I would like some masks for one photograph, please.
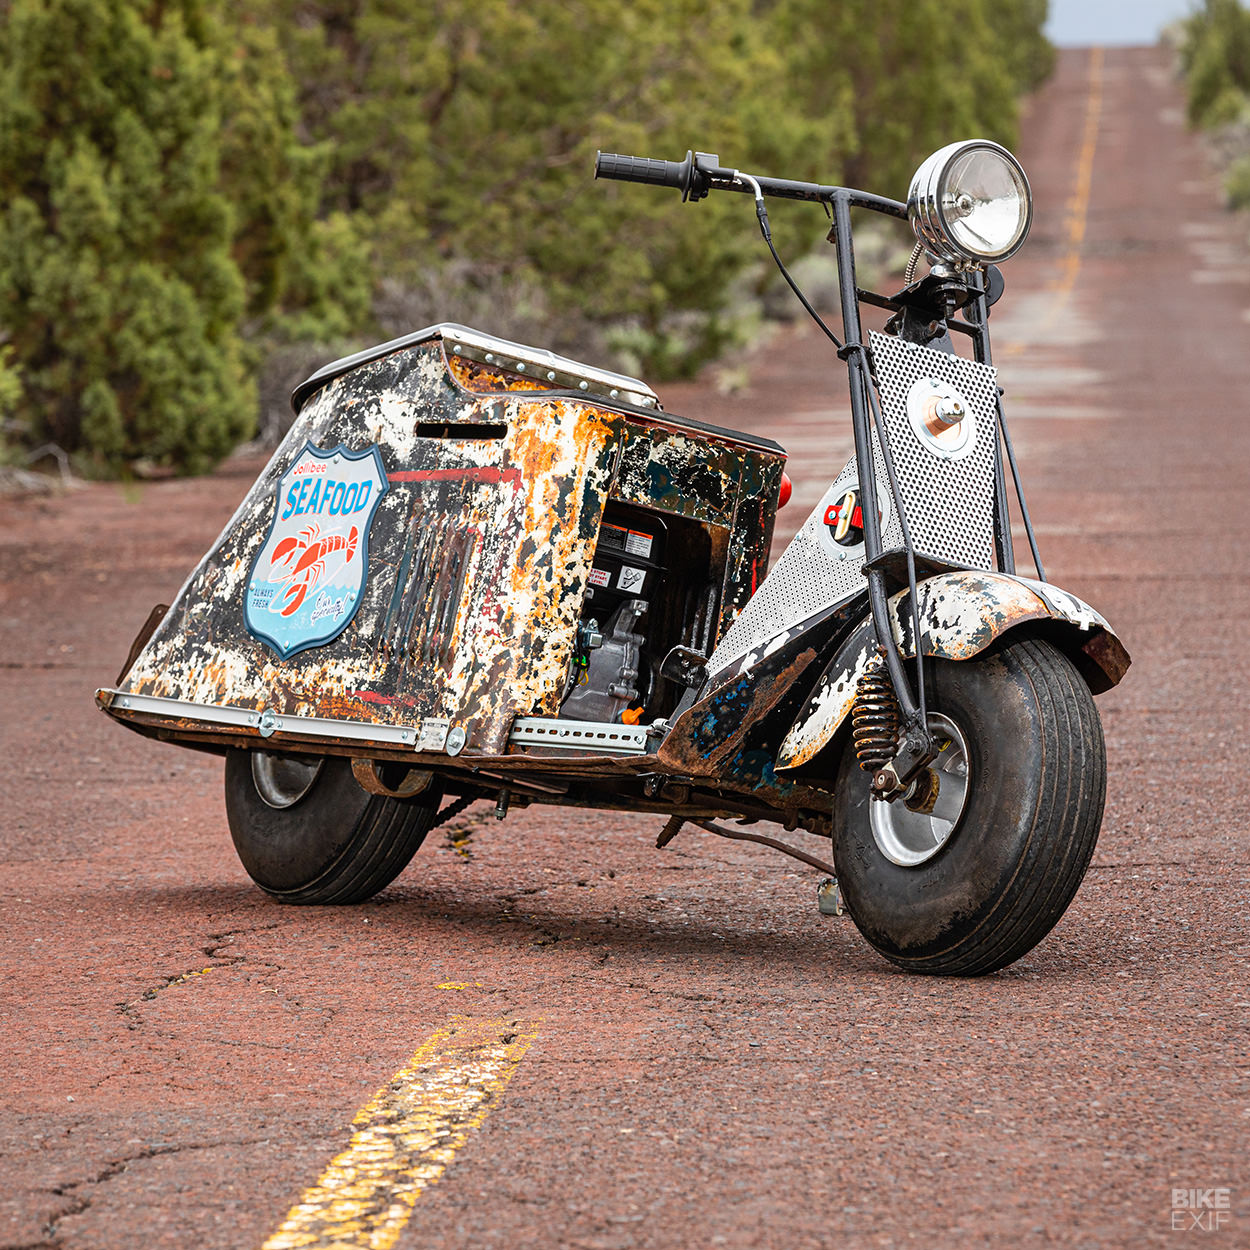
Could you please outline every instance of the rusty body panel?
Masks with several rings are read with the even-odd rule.
[[[1129,656],[1106,620],[1080,599],[1052,585],[1001,573],[971,571],[944,573],[921,582],[917,588],[922,655],[953,660],[969,660],[986,649],[999,636],[1028,622],[1053,622],[1059,627],[1054,640],[1070,655],[1095,694],[1117,685],[1129,666]],[[848,638],[823,673],[802,715],[794,722],[776,757],[778,769],[794,769],[811,762],[833,737],[850,712],[860,681],[877,650],[877,637],[869,619]],[[903,591],[890,598],[889,615],[896,642],[905,656],[914,658],[916,649],[909,591]]]
[[[831,801],[829,791],[777,774],[775,744],[802,704],[803,696],[835,647],[840,634],[835,628],[819,628],[809,632],[795,631],[749,671],[736,672],[718,680],[675,719],[655,754],[658,767],[672,775],[715,786],[719,791],[749,797],[773,810],[774,816],[791,828],[801,826],[813,832],[828,832]]]
[[[609,508],[618,536],[638,517],[659,517],[674,569],[669,590],[650,605],[647,628],[661,654],[675,645],[708,655],[765,576],[784,455],[774,444],[667,415],[641,382],[591,371],[580,381],[548,353],[517,359],[450,327],[328,368],[305,387],[298,422],[168,611],[148,619],[117,690],[99,694],[105,711],[147,735],[219,752],[231,746],[334,755],[436,770],[443,788],[510,792],[531,801],[721,814],[774,814],[793,827],[828,828],[830,795],[786,772],[812,762],[846,718],[877,640],[855,595],[752,649],[691,703],[671,681],[655,678],[644,697],[647,722],[625,746],[577,737],[555,743],[540,724],[581,725],[559,719],[579,662],[592,585],[603,587],[597,547]],[[336,449],[354,461],[376,455],[385,471],[385,490],[377,500],[359,606],[334,639],[282,656],[277,643],[249,628],[240,605],[282,501],[279,490],[299,457]],[[1020,623],[1045,621],[1065,632],[1066,646],[1096,692],[1116,683],[1129,661],[1108,624],[1083,602],[1055,587],[1000,573],[959,571],[929,577],[919,585],[920,651],[926,655],[965,660]],[[911,609],[905,591],[889,601],[889,620],[902,654],[915,655]],[[357,769],[379,793],[403,794],[380,780],[373,764]]]
[[[353,729],[339,744],[331,731],[299,737],[299,750],[318,744],[337,753],[507,757],[509,729],[518,716],[557,717],[564,695],[604,509],[610,499],[688,521],[707,537],[709,594],[720,615],[699,625],[714,640],[765,571],[772,517],[785,454],[774,444],[700,426],[662,412],[643,384],[588,369],[591,387],[575,382],[566,362],[537,351],[520,360],[472,349],[469,330],[443,327],[326,369],[296,394],[303,403],[297,421],[220,536],[128,667],[116,690],[100,692],[104,710],[136,728],[176,740],[262,745],[251,723],[198,725],[184,704],[292,719],[337,722]],[[359,455],[377,447],[387,480],[369,534],[367,577],[351,623],[331,642],[285,657],[247,628],[239,605],[277,507],[279,482],[308,446]],[[135,697],[171,701],[171,715],[122,704]],[[273,750],[289,738],[270,728],[265,745]],[[677,612],[671,629],[689,628]]]

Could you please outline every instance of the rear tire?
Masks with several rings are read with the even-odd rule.
[[[1105,753],[1101,725],[1087,685],[1061,651],[1040,640],[1007,637],[974,661],[931,661],[930,722],[957,729],[967,790],[953,825],[934,821],[932,841],[924,845],[914,816],[895,805],[874,815],[868,779],[850,750],[844,751],[834,803],[834,859],[847,909],[866,940],[887,959],[908,971],[944,975],[980,975],[1003,968],[1032,949],[1059,920],[1076,892],[1093,852],[1101,821],[1105,792]]]
[[[252,880],[264,891],[282,902],[308,904],[352,904],[368,899],[390,883],[405,868],[436,821],[440,796],[435,792],[414,800],[400,800],[370,795],[355,782],[349,761],[338,756],[314,759],[232,749],[227,755],[225,773],[225,795],[228,823],[238,856]]]

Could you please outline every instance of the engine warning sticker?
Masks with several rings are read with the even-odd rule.
[[[601,548],[616,552],[623,552],[644,559],[649,559],[653,550],[654,536],[645,532],[632,530],[619,525],[605,522],[601,527],[599,535],[599,544]]]
[[[617,584],[618,589],[628,592],[641,591],[643,587],[646,575],[646,570],[625,565],[620,568]]]
[[[645,533],[629,530],[626,535],[624,544],[625,552],[646,559],[651,556],[653,541],[652,536]]]
[[[591,585],[602,587],[609,587],[611,582],[611,572],[605,569],[592,568],[588,579]]]

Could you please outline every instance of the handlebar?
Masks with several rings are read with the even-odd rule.
[[[670,187],[681,190],[683,200],[704,198],[709,188],[709,173],[713,169],[732,176],[735,171],[720,171],[718,156],[687,151],[685,161],[678,162],[610,153],[599,151],[596,156],[595,177]]]
[[[712,188],[754,194],[754,184],[758,185],[762,194],[770,197],[830,203],[836,198],[844,197],[850,206],[866,208],[900,218],[907,217],[906,204],[869,193],[842,187],[754,176],[749,183],[734,169],[721,167],[716,154],[687,152],[685,160],[676,162],[599,151],[596,156],[594,177],[669,187],[682,191],[682,201],[703,199]]]

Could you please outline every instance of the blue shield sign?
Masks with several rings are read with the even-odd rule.
[[[279,480],[270,532],[250,570],[244,601],[244,618],[247,630],[284,658],[330,642],[345,630],[361,604],[368,565],[368,539],[372,520],[388,484],[379,448],[375,445],[356,453],[341,446],[325,451],[308,442]]]

